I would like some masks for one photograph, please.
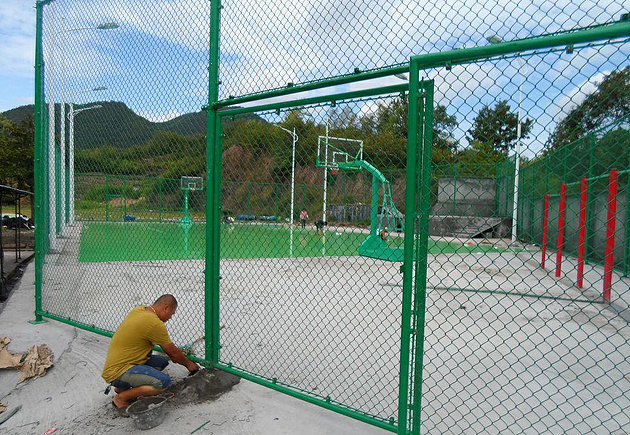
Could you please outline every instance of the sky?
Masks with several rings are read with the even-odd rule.
[[[407,62],[410,55],[489,44],[485,38],[493,34],[509,40],[616,20],[624,9],[622,0],[503,0],[419,2],[415,0],[311,0],[293,1],[271,0],[224,0],[221,25],[220,98],[243,94],[351,72]],[[46,95],[79,103],[102,100],[121,101],[142,116],[153,121],[165,121],[187,112],[198,111],[207,102],[209,1],[205,0],[56,0],[44,12],[44,49],[46,77],[55,79],[46,86]],[[514,109],[518,106],[520,78],[523,116],[535,119],[534,138],[528,146],[534,153],[541,148],[558,119],[596,89],[597,83],[612,71],[628,64],[629,43],[579,49],[574,54],[550,53],[524,57],[525,67],[517,58],[422,72],[436,82],[436,103],[445,105],[460,123],[454,134],[465,146],[465,134],[481,106],[506,99]],[[33,102],[33,73],[35,13],[33,1],[3,0],[0,4],[0,111]],[[357,83],[311,93],[318,94],[402,83],[392,77],[370,82]],[[100,24],[115,22],[119,27],[113,30],[94,30]],[[365,114],[376,107],[368,102],[355,110]],[[97,87],[108,87],[97,93],[83,91]]]
[[[3,0],[0,4],[0,41],[0,112],[22,105],[33,103],[34,52],[35,18],[34,2],[15,0]]]

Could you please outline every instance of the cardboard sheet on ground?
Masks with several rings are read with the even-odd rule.
[[[11,341],[9,337],[0,336],[0,369],[5,368],[16,368],[22,373],[18,383],[21,383],[28,379],[43,376],[48,368],[52,366],[54,362],[54,355],[48,346],[44,344],[38,346],[34,346],[29,349],[26,354],[13,354],[6,348]]]
[[[46,372],[47,369],[53,365],[54,357],[52,352],[47,345],[43,344],[38,346],[34,346],[29,349],[26,355],[22,366],[20,370],[22,374],[18,383],[20,383],[30,378],[35,378],[43,376]]]
[[[21,366],[22,354],[14,354],[8,351],[7,347],[10,342],[10,337],[0,336],[0,369],[9,368],[16,368]]]

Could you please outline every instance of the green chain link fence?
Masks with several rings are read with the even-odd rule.
[[[168,325],[175,342],[200,362],[395,433],[624,433],[629,430],[630,286],[628,279],[628,109],[630,105],[630,21],[621,1],[557,3],[485,1],[476,3],[358,2],[163,1],[144,4],[127,0],[50,0],[37,2],[36,93],[36,322],[46,317],[110,336],[129,309],[167,292],[177,295],[180,309]]]

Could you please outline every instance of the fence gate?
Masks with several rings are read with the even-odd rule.
[[[433,82],[416,80],[415,86],[406,84],[247,108],[227,108],[218,113],[220,125],[216,132],[222,161],[213,163],[221,166],[221,185],[213,187],[221,192],[221,211],[214,216],[220,254],[216,259],[220,273],[217,328],[220,332],[216,351],[217,367],[258,383],[393,432],[406,433],[419,423],[421,372],[424,278],[427,240],[428,186],[418,180],[429,179]],[[340,124],[337,114],[357,112],[368,101],[383,107],[399,107],[409,114],[409,137],[380,136],[382,140],[397,141],[402,147],[399,155],[379,155],[377,141],[352,139],[360,134],[339,138]],[[345,226],[327,211],[328,204],[351,203],[360,199],[371,209],[370,231]],[[294,209],[295,225],[303,210],[310,215],[307,226],[289,225],[274,214],[277,202]],[[405,179],[398,180],[393,187],[381,170],[391,166],[396,158],[409,168]],[[271,170],[276,171],[274,184],[258,182]],[[234,210],[247,210],[232,224],[225,222]],[[318,127],[311,131],[305,130],[305,112]],[[274,154],[274,161],[263,164],[260,155]],[[353,174],[342,182],[337,182],[340,173]],[[399,221],[404,209],[404,226]],[[285,157],[289,167],[281,167]],[[306,197],[299,190],[311,192]],[[316,228],[318,220],[326,223]]]

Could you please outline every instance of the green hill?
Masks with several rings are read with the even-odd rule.
[[[28,115],[34,115],[34,105],[26,105],[22,106],[0,113],[0,114],[15,124],[18,124],[24,120],[25,120]]]
[[[157,133],[166,132],[171,132],[186,136],[200,134],[205,134],[207,125],[207,114],[203,112],[186,113],[170,120],[163,122],[152,122],[137,114],[122,102],[108,101],[97,101],[86,105],[75,105],[75,110],[79,110],[88,106],[101,105],[102,107],[84,111],[75,115],[75,145],[77,150],[98,148],[107,145],[122,149],[145,144]],[[34,105],[25,105],[0,113],[13,123],[18,124],[28,116],[33,114]],[[239,119],[263,119],[253,114]],[[56,104],[55,111],[57,120],[59,119],[60,105]],[[55,125],[58,133],[60,130],[60,125],[58,121]],[[68,106],[65,111],[70,111]]]

